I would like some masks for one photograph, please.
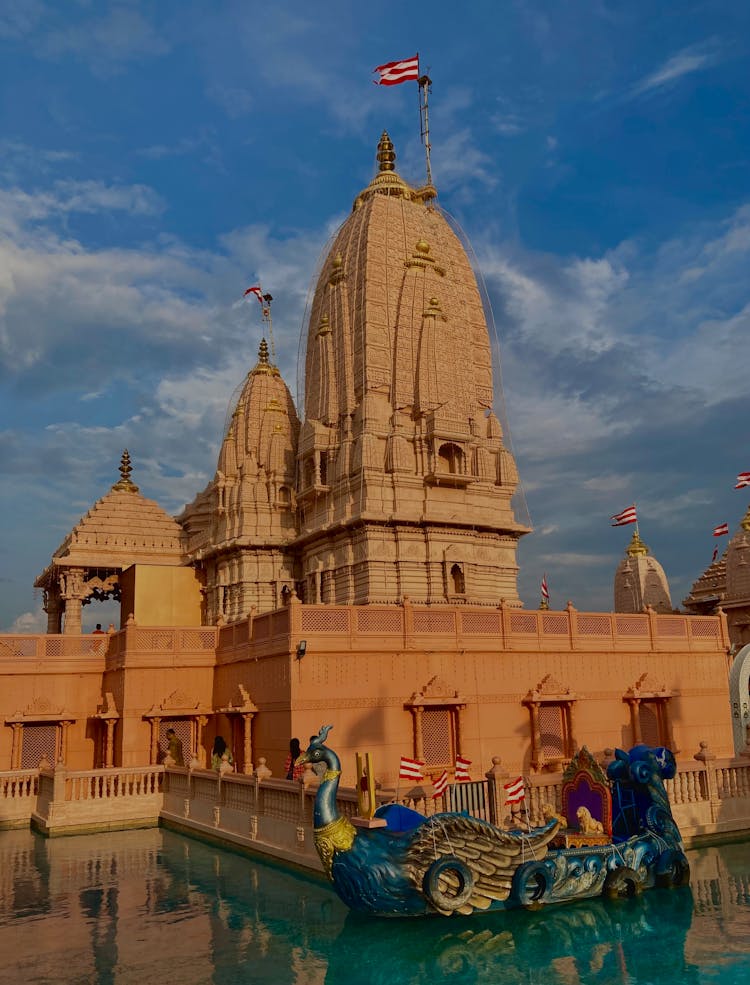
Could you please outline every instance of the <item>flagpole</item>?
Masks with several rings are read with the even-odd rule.
[[[271,352],[271,361],[272,365],[276,365],[275,347],[273,335],[271,311],[271,304],[273,297],[268,293],[263,295],[263,306],[262,313],[268,329],[269,340]]]
[[[425,148],[426,162],[427,185],[431,186],[433,184],[431,167],[431,147],[429,135],[428,94],[431,90],[431,80],[427,74],[420,76],[418,81],[420,100],[420,134],[422,142]]]

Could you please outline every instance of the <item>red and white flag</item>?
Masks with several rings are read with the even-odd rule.
[[[458,782],[463,782],[470,781],[469,768],[471,765],[471,761],[459,755],[457,755],[455,763],[455,780]]]
[[[712,558],[712,564],[717,560],[718,554],[718,548],[714,548]]]
[[[717,526],[713,529],[713,536],[716,537],[728,535],[729,533],[728,523],[724,523]]]
[[[627,525],[633,523],[637,523],[636,506],[632,505],[627,508],[620,513],[612,516],[611,519],[611,526],[618,526]]]
[[[506,803],[518,803],[525,799],[525,794],[523,777],[519,776],[518,778],[505,784],[504,788],[506,792]]]
[[[549,602],[549,593],[548,586],[545,573],[543,576],[541,583],[541,597],[545,602]]]
[[[738,489],[750,486],[750,472],[746,471],[738,474],[736,484],[734,488]]]
[[[408,779],[418,781],[423,779],[422,767],[425,766],[423,762],[415,760],[402,756],[400,762],[399,779]]]
[[[385,85],[394,85],[409,81],[416,81],[419,77],[419,59],[418,54],[411,58],[387,63],[376,67],[373,71],[379,73],[380,79],[374,84]]]
[[[259,286],[251,286],[244,292],[243,297],[244,298],[251,294],[254,295],[261,305],[265,304],[264,303],[261,287]]]
[[[442,774],[435,780],[433,780],[433,800],[443,794],[447,788],[449,780],[448,772],[445,769]]]

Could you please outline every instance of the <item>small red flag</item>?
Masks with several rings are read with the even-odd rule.
[[[724,523],[716,526],[713,530],[713,536],[717,537],[730,534],[729,533],[728,523]]]
[[[415,760],[402,756],[400,762],[399,779],[408,779],[418,781],[423,779],[422,767],[425,766],[423,762]]]
[[[447,788],[449,779],[448,773],[445,769],[442,774],[435,780],[433,780],[433,800],[443,794]]]
[[[637,523],[636,507],[633,505],[622,511],[622,512],[611,517],[611,526],[620,526],[633,523]]]
[[[550,597],[545,573],[543,576],[541,584],[541,595],[542,599],[548,602]]]
[[[416,81],[419,77],[419,59],[417,54],[412,58],[386,63],[375,68],[373,71],[380,74],[380,80],[374,84],[385,85],[394,85],[413,80]]]
[[[455,765],[455,780],[458,782],[463,782],[470,781],[469,768],[471,765],[471,761],[457,754]]]
[[[718,548],[714,548],[712,558],[712,564],[716,561],[718,554]]]
[[[746,471],[738,474],[736,482],[735,489],[739,489],[745,487],[750,486],[750,472]]]
[[[255,296],[261,305],[265,304],[264,303],[263,298],[262,291],[260,286],[252,286],[247,289],[243,294],[243,298],[251,294]]]
[[[506,792],[506,803],[517,803],[525,799],[524,783],[522,775],[516,779],[503,785]]]

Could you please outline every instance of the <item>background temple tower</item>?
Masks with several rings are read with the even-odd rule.
[[[292,397],[276,366],[270,363],[266,339],[261,340],[258,362],[248,375],[224,436],[214,479],[185,510],[178,520],[188,534],[188,555],[205,573],[206,621],[213,624],[219,616],[231,621],[246,616],[253,606],[260,612],[280,607],[294,588],[294,560],[288,546],[295,536],[295,463],[299,424]]]
[[[726,614],[730,637],[735,646],[740,647],[750,642],[750,508],[748,508],[737,529],[731,538],[723,556],[711,564],[693,584],[689,594],[683,603],[688,611],[698,614],[712,614],[721,607]]]
[[[510,502],[519,477],[493,409],[493,378],[489,335],[476,279],[463,246],[434,202],[434,188],[413,189],[396,174],[393,145],[385,132],[378,145],[379,173],[355,201],[352,213],[339,231],[321,271],[313,299],[307,338],[305,412],[298,452],[298,510],[304,597],[309,602],[349,604],[396,602],[407,596],[422,602],[464,602],[497,605],[501,598],[518,605],[516,548],[519,537],[529,529],[516,522]]]
[[[669,585],[664,571],[660,563],[650,554],[647,546],[642,541],[636,530],[615,573],[614,584],[614,611],[619,612],[642,612],[647,605],[660,613],[672,613],[672,608]]]

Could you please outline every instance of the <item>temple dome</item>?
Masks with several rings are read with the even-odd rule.
[[[640,612],[650,606],[654,611],[667,614],[673,611],[668,580],[660,563],[652,556],[636,530],[616,571],[614,581],[614,611],[619,612]]]
[[[295,493],[296,452],[300,425],[291,395],[277,367],[270,360],[266,339],[260,341],[258,361],[248,374],[234,407],[221,445],[215,477],[178,518],[187,534],[190,559],[204,568],[207,621],[243,619],[253,607],[258,613],[278,607],[294,588],[294,562],[289,546],[296,536]]]
[[[258,362],[248,374],[230,418],[219,453],[216,473],[213,480],[178,519],[189,534],[190,553],[219,549],[230,543],[246,543],[253,539],[271,543],[294,535],[293,503],[299,422],[290,392],[277,367],[270,362],[267,341],[262,339],[259,346]]]
[[[107,494],[97,501],[73,528],[54,553],[51,563],[89,567],[115,567],[124,568],[134,563],[151,563],[179,565],[183,563],[184,535],[180,525],[154,501],[143,496],[130,478],[131,467],[129,454],[125,449],[120,466],[120,477]]]

